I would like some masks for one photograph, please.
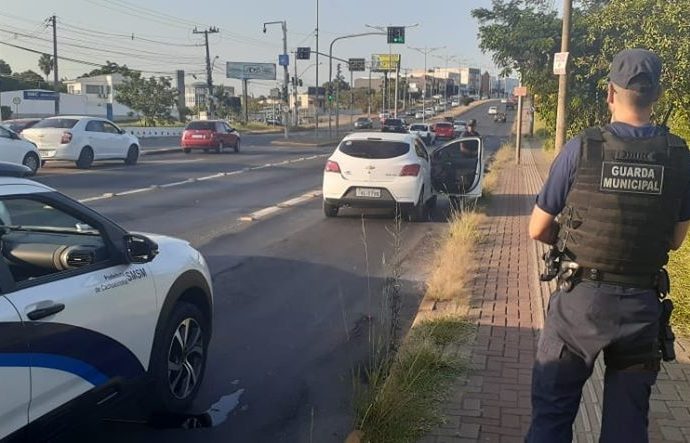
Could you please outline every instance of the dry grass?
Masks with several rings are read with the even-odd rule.
[[[686,337],[690,336],[690,241],[686,240],[682,247],[677,251],[671,252],[668,268],[671,278],[672,291],[670,296],[674,304],[674,310],[671,318],[674,331],[678,334]]]
[[[358,438],[354,441],[384,443],[397,443],[414,442],[434,426],[443,423],[439,408],[450,391],[448,386],[467,369],[467,360],[452,350],[468,344],[474,335],[475,326],[461,319],[453,318],[445,318],[421,323],[413,328],[386,371],[380,371],[380,366],[376,366],[374,371],[367,371],[368,386],[358,394],[357,411]]]
[[[511,144],[503,144],[495,154],[492,161],[489,165],[490,171],[485,175],[483,183],[483,193],[489,196],[496,192],[500,171],[509,163],[514,162],[515,158],[514,146]]]
[[[436,300],[448,300],[461,301],[465,299],[467,286],[475,268],[475,261],[473,255],[474,248],[479,238],[478,227],[484,218],[483,214],[472,211],[467,211],[463,213],[454,212],[449,221],[449,229],[440,242],[440,246],[434,259],[432,272],[427,282],[427,297]]]

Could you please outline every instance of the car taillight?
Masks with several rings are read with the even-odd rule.
[[[338,163],[333,161],[328,160],[325,167],[325,172],[331,172],[340,173],[341,171]]]
[[[67,144],[71,142],[72,138],[72,133],[68,132],[63,132],[61,139],[61,144]]]
[[[418,164],[412,164],[408,165],[405,165],[402,169],[400,173],[400,176],[414,176],[414,177],[418,176],[421,166]]]

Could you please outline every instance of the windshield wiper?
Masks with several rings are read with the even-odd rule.
[[[58,233],[69,234],[84,235],[97,236],[100,234],[96,231],[82,231],[75,229],[68,228],[50,227],[23,226],[19,225],[0,225],[0,229],[4,229],[12,231],[30,232],[49,233]]]

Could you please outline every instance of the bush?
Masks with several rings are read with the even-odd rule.
[[[471,97],[463,97],[462,102],[463,105],[466,106],[473,102],[475,100]]]

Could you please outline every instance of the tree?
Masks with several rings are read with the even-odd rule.
[[[105,65],[82,75],[79,78],[110,74],[117,73],[121,74],[125,76],[129,75],[132,71],[125,65],[120,65],[114,62],[106,61]]]
[[[40,70],[45,76],[47,83],[48,81],[48,76],[53,70],[54,65],[52,56],[48,54],[42,54],[38,61],[38,65]]]
[[[2,120],[6,120],[11,119],[13,112],[10,106],[8,106],[2,105],[4,106],[0,106],[0,116]]]
[[[165,77],[153,77],[146,78],[142,76],[140,72],[129,72],[125,78],[124,83],[116,87],[116,100],[121,103],[141,113],[144,119],[144,124],[148,126],[157,124],[155,122],[168,122],[172,120],[171,111],[176,104],[177,94],[176,89],[172,88],[170,79]]]
[[[0,74],[4,75],[8,75],[12,74],[12,70],[9,64],[3,60],[1,58],[0,61]]]
[[[609,118],[608,108],[605,101],[608,69],[613,56],[622,49],[636,47],[654,50],[664,61],[663,84],[665,96],[655,109],[658,117],[673,105],[674,112],[670,127],[681,136],[690,137],[690,76],[686,75],[690,68],[690,41],[688,37],[687,18],[690,14],[690,1],[638,0],[581,0],[573,12],[569,70],[568,132],[571,137],[587,126],[606,124]],[[494,61],[506,73],[517,70],[533,96],[535,107],[552,132],[555,128],[557,78],[551,71],[554,53],[560,50],[560,21],[555,12],[539,0],[494,0],[493,9],[477,8],[471,13],[479,20],[480,49],[492,53]]]

